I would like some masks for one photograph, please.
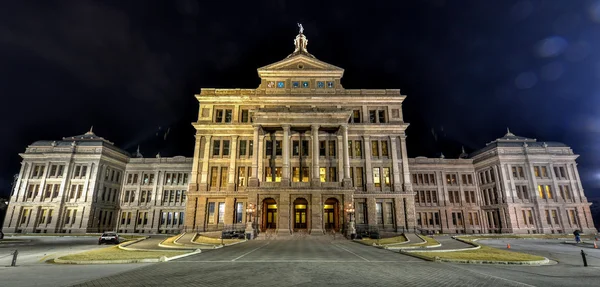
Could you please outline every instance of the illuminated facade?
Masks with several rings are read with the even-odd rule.
[[[258,69],[261,84],[255,89],[203,89],[196,97],[199,102],[198,120],[192,124],[196,130],[194,157],[144,158],[138,153],[131,155],[91,132],[59,141],[39,141],[27,147],[17,183],[13,191],[4,224],[4,232],[93,232],[111,230],[128,233],[174,233],[182,231],[212,231],[240,227],[254,233],[285,238],[299,233],[317,235],[330,231],[343,232],[352,231],[350,212],[357,229],[366,228],[390,232],[415,231],[450,233],[564,233],[577,229],[595,233],[588,203],[583,191],[575,161],[578,156],[566,145],[516,136],[510,132],[470,155],[464,154],[458,159],[407,157],[405,130],[409,125],[403,121],[402,104],[405,97],[399,90],[359,90],[342,88],[341,81],[344,70],[317,59],[307,51],[308,39],[301,33],[294,39],[295,51],[283,60]]]

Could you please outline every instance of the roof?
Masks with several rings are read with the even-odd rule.
[[[535,139],[519,136],[516,135],[507,130],[507,132],[504,136],[486,144],[486,147],[475,151],[469,154],[469,158],[473,158],[475,156],[498,147],[522,147],[526,146],[531,147],[570,147],[564,143],[558,142],[539,142]]]
[[[100,147],[98,146],[108,147],[113,149],[130,157],[132,156],[126,151],[115,146],[114,143],[107,140],[102,137],[98,136],[92,131],[93,126],[89,131],[84,134],[75,136],[65,137],[61,140],[57,141],[47,140],[40,140],[35,142],[30,145],[30,147],[45,146],[56,146],[60,147],[75,146],[93,146]]]

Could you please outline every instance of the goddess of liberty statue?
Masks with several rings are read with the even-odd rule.
[[[298,23],[297,24],[299,28],[299,33],[302,34],[303,34],[303,32],[304,28],[303,28],[302,24]]]

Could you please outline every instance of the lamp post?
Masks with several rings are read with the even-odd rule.
[[[349,203],[346,209],[345,209],[348,214],[349,214],[350,218],[349,227],[350,235],[351,239],[354,239],[356,235],[356,230],[354,225],[353,216],[355,210],[353,206],[353,203]]]
[[[246,208],[247,216],[247,220],[245,232],[246,234],[246,239],[253,239],[254,231],[253,226],[252,217],[255,211],[255,206],[251,203],[249,203],[247,209]]]

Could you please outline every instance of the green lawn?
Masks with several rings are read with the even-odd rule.
[[[433,259],[436,257],[443,259],[476,260],[495,261],[531,261],[544,260],[544,257],[500,249],[490,247],[482,245],[480,249],[464,251],[446,252],[412,252],[410,253]]]
[[[244,241],[241,239],[225,239],[221,240],[220,238],[215,238],[199,235],[201,236],[197,236],[194,240],[194,242],[198,243],[207,244],[220,245],[223,241],[223,244],[229,244]]]
[[[525,239],[529,238],[534,239],[574,239],[574,235],[570,234],[499,234],[497,235],[486,235],[464,236],[458,236],[456,237],[467,240],[480,239],[478,240],[485,239]],[[579,236],[583,239],[593,239],[596,237],[591,234],[587,234]]]
[[[439,245],[439,242],[432,238],[427,236],[421,235],[420,237],[426,241],[425,243],[412,243],[401,245],[401,247],[422,247]]]
[[[387,238],[377,239],[372,239],[366,238],[368,239],[362,239],[361,242],[367,245],[373,245],[374,243],[378,245],[385,245],[402,243],[407,241],[406,237],[403,235],[399,236]]]
[[[115,246],[74,254],[65,256],[58,258],[64,260],[92,261],[107,260],[115,260],[138,259],[158,259],[163,256],[171,257],[187,253],[188,252],[160,251],[129,251],[121,249]]]

